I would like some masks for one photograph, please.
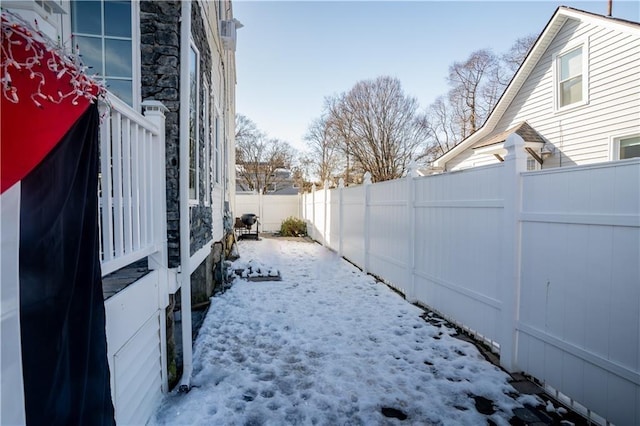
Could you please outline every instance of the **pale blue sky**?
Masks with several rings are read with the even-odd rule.
[[[347,91],[358,81],[388,75],[399,78],[406,94],[417,98],[422,110],[447,91],[446,77],[450,63],[466,59],[471,52],[483,48],[491,48],[497,53],[504,53],[518,37],[540,33],[558,6],[563,5],[601,14],[607,14],[607,0],[575,1],[374,1],[257,1],[237,0],[233,3],[235,17],[245,25],[238,33],[236,57],[237,65],[237,112],[246,115],[271,137],[286,140],[299,150],[307,144],[303,138],[311,121],[321,115],[324,97]],[[640,21],[640,1],[613,0],[613,17]]]

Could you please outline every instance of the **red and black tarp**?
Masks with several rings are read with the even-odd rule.
[[[11,69],[12,85],[18,89],[19,103],[3,96],[1,105],[0,174],[1,182],[0,211],[2,325],[1,333],[2,369],[0,424],[99,425],[115,424],[111,396],[99,251],[98,207],[97,200],[99,111],[89,96],[78,101],[42,102],[39,107],[28,95],[34,90],[43,90],[43,86],[33,87],[32,70]],[[69,89],[70,77],[57,78],[54,72],[45,89],[53,94]],[[34,52],[13,48],[18,63]],[[7,41],[3,19],[3,46]],[[39,71],[46,75],[47,70],[43,64]]]

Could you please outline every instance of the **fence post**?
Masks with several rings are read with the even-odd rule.
[[[329,181],[325,179],[323,187],[323,208],[324,212],[323,217],[323,240],[322,242],[323,246],[328,246],[327,235],[327,229],[328,205],[328,195]]]
[[[315,182],[312,186],[311,191],[311,215],[312,229],[312,233],[311,238],[317,241],[316,236],[316,224],[315,209],[316,187]]]
[[[406,177],[407,183],[407,198],[408,220],[408,231],[407,272],[407,284],[405,298],[411,303],[417,302],[415,284],[415,245],[416,241],[415,208],[415,179],[418,175],[417,170],[417,165],[412,161],[409,166]]]
[[[369,207],[370,201],[371,175],[369,171],[364,174],[364,207],[365,211],[364,224],[364,272],[369,274],[370,270],[370,205]]]
[[[265,221],[266,223],[266,218],[264,217],[263,206],[263,201],[264,193],[265,189],[263,188],[258,190],[258,215],[264,225]]]
[[[338,254],[341,258],[343,255],[343,234],[344,230],[343,221],[344,216],[343,207],[343,201],[344,179],[342,178],[339,179],[338,189],[339,199],[338,197],[339,209],[339,213],[338,217],[339,223],[339,235]]]
[[[515,371],[517,360],[517,323],[519,316],[519,299],[521,276],[520,272],[521,260],[521,229],[520,214],[522,203],[522,180],[521,173],[526,170],[526,154],[524,148],[524,141],[518,134],[514,133],[507,137],[504,147],[508,150],[503,163],[504,171],[503,181],[504,189],[503,228],[502,244],[503,248],[503,264],[501,280],[502,307],[501,311],[502,325],[500,344],[500,365],[508,371]]]

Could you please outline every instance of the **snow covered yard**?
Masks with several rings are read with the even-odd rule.
[[[490,420],[498,424],[508,424],[512,410],[534,397],[519,397],[508,381],[509,376],[483,358],[474,346],[451,336],[455,331],[443,325],[429,323],[420,317],[424,312],[333,253],[315,243],[277,239],[263,239],[259,241],[241,241],[239,247],[241,258],[235,262],[234,268],[243,268],[251,259],[280,271],[282,281],[251,282],[238,277],[230,290],[214,298],[194,347],[194,367],[191,391],[187,394],[172,393],[165,398],[152,422],[157,424],[222,425],[280,425],[287,424],[316,425],[443,424],[482,425]]]

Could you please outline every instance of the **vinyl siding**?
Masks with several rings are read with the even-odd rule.
[[[595,163],[610,160],[610,145],[612,137],[640,133],[640,31],[618,31],[612,28],[569,19],[562,27],[488,137],[503,131],[525,120],[546,140],[556,146],[559,152],[545,161],[544,168]],[[556,112],[554,106],[554,84],[553,55],[578,42],[588,40],[588,104]],[[473,155],[473,149],[467,149],[447,164],[448,171],[498,162],[493,155]]]

